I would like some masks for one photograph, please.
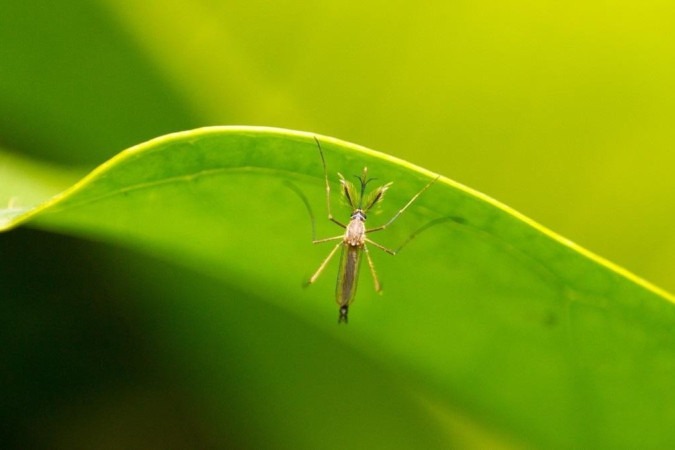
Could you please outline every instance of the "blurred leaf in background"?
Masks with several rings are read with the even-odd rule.
[[[207,125],[240,124],[281,126],[336,136],[399,156],[484,191],[592,250],[671,290],[675,237],[672,229],[675,155],[674,106],[675,7],[669,2],[515,2],[478,1],[423,4],[380,2],[188,2],[70,1],[49,3],[32,0],[0,3],[0,148],[57,165],[53,177],[35,168],[44,185],[33,197],[56,193],[79,175],[127,147],[165,133]],[[131,430],[118,446],[166,443],[165,448],[203,447],[229,436],[234,448],[262,443],[237,441],[237,430],[254,424],[256,418],[222,418],[220,410],[196,418],[193,392],[174,392],[175,377],[184,376],[155,353],[166,344],[157,312],[139,299],[181,303],[180,285],[198,302],[217,301],[214,292],[230,288],[195,274],[149,261],[141,264],[137,254],[35,231],[22,230],[0,235],[0,288],[5,332],[20,328],[23,333],[3,339],[10,364],[12,417],[3,417],[7,435],[31,436],[38,416],[45,435],[35,434],[35,446],[62,429],[60,448],[76,448],[74,435],[104,428]],[[163,415],[145,439],[129,428],[138,418]],[[77,420],[50,416],[50,411],[63,411],[63,401]],[[230,424],[214,437],[207,421]],[[1,155],[0,185],[8,185],[1,166],[17,156]],[[187,435],[174,435],[180,423],[190,423]],[[396,429],[396,419],[383,417],[386,428]],[[99,416],[85,402],[98,402]],[[248,294],[233,292],[228,295],[246,300]],[[248,320],[269,314],[250,312]],[[77,425],[71,431],[61,421]]]

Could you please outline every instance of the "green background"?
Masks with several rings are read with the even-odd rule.
[[[237,124],[278,126],[330,135],[393,154],[485,192],[582,245],[671,291],[675,241],[670,219],[672,215],[675,78],[674,38],[675,8],[668,2],[440,2],[428,5],[399,2],[127,2],[110,0],[97,2],[3,2],[0,6],[0,145],[10,153],[47,161],[82,174],[127,147],[162,134],[206,125]],[[6,360],[15,361],[5,410],[5,431],[19,442],[40,423],[35,443],[55,442],[64,448],[122,429],[122,439],[181,448],[222,441],[193,411],[193,391],[181,393],[168,388],[185,374],[171,373],[144,355],[145,332],[162,326],[152,310],[128,308],[136,298],[166,298],[172,290],[165,273],[174,271],[173,283],[214,302],[223,285],[117,248],[22,229],[0,236],[2,289]],[[241,417],[226,421],[234,447],[263,445],[247,439],[257,429]],[[13,338],[7,330],[24,319],[33,327],[24,328],[26,340]],[[152,427],[133,432],[133,424],[148,416],[163,417]],[[104,364],[86,364],[88,354],[103,355]],[[77,404],[80,398],[96,398],[95,406]],[[174,424],[192,423],[185,434]],[[69,344],[79,349],[75,356],[68,353]],[[255,430],[241,432],[241,422]],[[106,414],[93,414],[98,404]],[[11,359],[13,350],[24,356]]]

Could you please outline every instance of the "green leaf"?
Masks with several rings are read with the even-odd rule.
[[[3,210],[5,231],[21,224],[121,244],[172,261],[225,283],[236,294],[224,295],[228,310],[241,314],[241,324],[224,315],[212,301],[165,305],[185,327],[198,322],[205,326],[204,334],[228,343],[229,354],[206,354],[176,336],[176,345],[214,372],[203,377],[223,383],[224,372],[241,370],[220,359],[234,354],[246,361],[248,378],[238,379],[242,389],[261,389],[260,395],[241,394],[281,447],[315,448],[318,442],[341,449],[353,439],[378,439],[388,447],[413,448],[416,436],[427,436],[421,447],[457,445],[468,448],[527,446],[551,448],[650,448],[675,445],[675,345],[673,297],[573,244],[487,197],[441,176],[390,228],[370,237],[393,249],[416,231],[431,224],[395,257],[370,249],[385,293],[376,296],[366,268],[347,326],[336,326],[337,308],[333,300],[336,260],[329,266],[315,285],[303,290],[302,283],[315,271],[332,246],[311,245],[312,223],[300,191],[316,216],[318,237],[337,236],[343,231],[325,219],[325,189],[321,162],[313,135],[285,130],[249,127],[216,127],[164,136],[123,152],[62,193],[41,204]],[[348,178],[368,167],[368,173],[383,183],[393,181],[379,212],[368,217],[370,227],[384,223],[437,174],[362,147],[319,136],[326,156],[336,217],[347,221],[349,210],[338,202],[338,170]],[[283,381],[302,371],[313,395]],[[251,302],[268,318],[258,321],[239,302]],[[217,389],[204,388],[215,405],[227,401]],[[280,339],[289,356],[270,353],[269,346]],[[305,365],[296,365],[307,343],[313,348]],[[352,413],[369,424],[355,430]],[[281,410],[289,416],[291,424],[277,422]],[[321,424],[323,438],[307,428]],[[223,336],[216,331],[225,323],[232,325]],[[349,397],[339,398],[346,386]]]

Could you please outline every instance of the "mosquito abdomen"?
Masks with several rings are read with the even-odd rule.
[[[358,273],[360,265],[362,247],[345,244],[341,256],[336,289],[336,301],[340,307],[340,315],[339,322],[347,322],[347,317],[348,307],[353,301],[355,297],[358,279]]]

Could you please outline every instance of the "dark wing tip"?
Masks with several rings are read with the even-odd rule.
[[[348,322],[348,306],[342,306],[340,309],[338,323],[343,323],[343,321],[346,325]]]

